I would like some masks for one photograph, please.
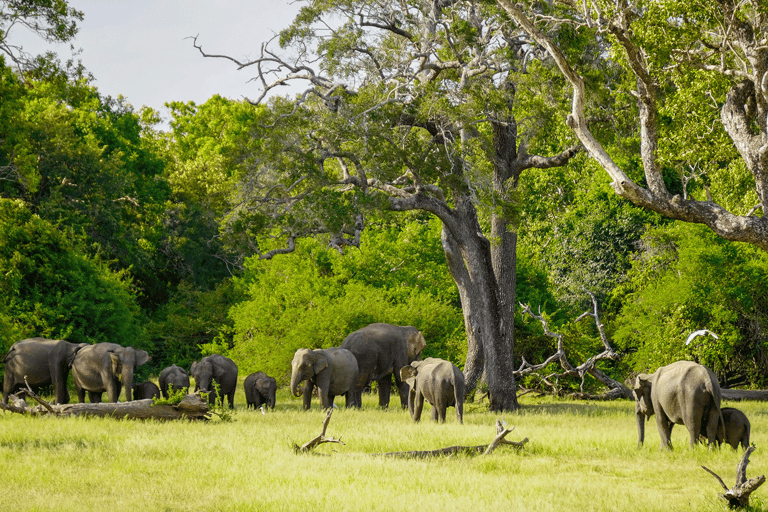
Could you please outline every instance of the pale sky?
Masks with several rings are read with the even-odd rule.
[[[83,49],[79,57],[96,79],[95,85],[102,95],[116,97],[121,94],[137,109],[146,105],[161,111],[164,103],[170,101],[194,101],[201,104],[215,94],[235,99],[258,97],[258,85],[246,82],[255,74],[247,68],[239,72],[231,61],[204,58],[186,37],[197,35],[206,53],[227,54],[239,59],[258,56],[261,44],[289,25],[300,6],[288,0],[69,0],[69,5],[85,13],[73,46]],[[23,28],[14,28],[10,40],[22,43],[26,51],[36,54],[46,49],[56,50],[64,62],[72,56],[68,45],[49,45],[24,33]]]

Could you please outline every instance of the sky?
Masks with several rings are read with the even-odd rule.
[[[94,84],[102,95],[116,97],[122,94],[137,110],[145,105],[164,113],[163,104],[170,101],[192,101],[202,103],[215,94],[235,99],[255,98],[259,95],[258,84],[247,82],[255,74],[247,69],[237,71],[235,64],[228,60],[204,58],[194,46],[189,36],[196,36],[206,53],[230,55],[239,59],[258,56],[261,44],[289,25],[300,6],[287,0],[69,0],[68,4],[84,13],[84,20],[79,23],[79,32],[72,44],[83,51],[78,57],[95,79]],[[25,51],[36,54],[51,48],[65,61],[72,55],[68,44],[51,45],[16,27],[10,39],[23,44]]]

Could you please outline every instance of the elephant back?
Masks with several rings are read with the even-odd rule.
[[[366,381],[377,380],[392,372],[399,372],[400,368],[411,362],[420,355],[423,339],[418,330],[410,326],[400,326],[383,323],[374,323],[349,334],[342,343],[340,348],[350,350],[357,360],[361,379]],[[409,339],[411,344],[413,358],[409,357]],[[415,336],[420,337],[420,341],[413,341]]]

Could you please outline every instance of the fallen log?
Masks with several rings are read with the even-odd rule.
[[[721,397],[724,399],[738,401],[744,400],[761,401],[768,401],[768,390],[749,390],[727,389],[721,388]]]
[[[749,462],[749,456],[755,450],[755,446],[751,445],[745,452],[740,462],[737,466],[737,473],[735,486],[729,489],[723,481],[721,477],[703,465],[701,467],[716,478],[726,492],[719,495],[726,500],[731,508],[744,508],[748,506],[750,494],[763,484],[766,479],[764,475],[759,476],[751,479],[747,479],[746,472],[746,468]]]
[[[422,458],[434,456],[442,456],[463,453],[469,455],[476,455],[478,454],[487,455],[491,453],[500,445],[510,445],[519,450],[530,441],[526,438],[519,442],[508,441],[505,439],[506,435],[513,431],[514,427],[507,429],[502,421],[497,419],[496,424],[497,434],[493,441],[489,444],[478,445],[474,446],[454,446],[432,450],[421,450],[401,452],[393,452],[382,454],[385,456]]]
[[[199,420],[210,420],[210,415],[207,401],[203,400],[199,395],[191,394],[186,395],[178,405],[163,405],[153,404],[153,399],[149,399],[112,403],[86,403],[51,405],[28,389],[22,391],[41,404],[30,408],[23,400],[14,397],[13,404],[6,405],[0,402],[0,409],[15,413],[37,416],[51,415],[56,416],[93,416],[136,419],[176,420],[182,419]]]

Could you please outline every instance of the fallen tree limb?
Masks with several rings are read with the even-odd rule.
[[[560,394],[558,382],[559,378],[578,378],[581,382],[580,389],[583,394],[584,377],[588,374],[610,389],[601,399],[610,399],[619,398],[634,399],[632,391],[624,385],[606,375],[595,366],[599,360],[607,359],[616,361],[620,356],[612,349],[599,317],[597,301],[593,293],[583,289],[591,298],[593,307],[591,311],[586,311],[574,321],[578,322],[587,317],[591,317],[595,322],[604,350],[600,353],[593,356],[579,366],[575,367],[568,361],[563,340],[563,335],[550,331],[548,324],[540,310],[537,316],[528,304],[520,304],[523,313],[540,322],[545,335],[557,339],[557,345],[556,352],[540,364],[532,365],[523,358],[521,365],[513,374],[517,380],[526,375],[539,372],[552,363],[558,363],[564,371],[544,376],[538,375],[544,384],[553,388],[556,394]]]
[[[731,508],[743,508],[748,506],[750,494],[762,485],[766,479],[763,474],[755,478],[747,479],[746,474],[746,468],[749,462],[749,456],[755,449],[755,445],[748,447],[737,467],[736,484],[730,489],[726,486],[721,477],[703,465],[701,467],[715,477],[726,492],[719,496],[726,500]]]
[[[23,391],[42,405],[30,407],[25,404],[23,400],[15,399],[13,405],[0,404],[0,409],[15,413],[37,416],[51,415],[56,416],[93,416],[136,419],[176,420],[182,419],[199,420],[206,420],[210,419],[208,403],[199,396],[194,394],[189,394],[177,405],[155,405],[151,399],[112,403],[85,403],[52,405],[28,390]]]
[[[422,458],[434,456],[448,456],[459,453],[463,453],[469,455],[487,455],[491,453],[500,445],[513,445],[516,449],[520,449],[530,441],[526,438],[519,442],[506,441],[505,437],[515,428],[506,429],[503,423],[497,419],[496,422],[497,435],[490,444],[486,444],[474,446],[454,446],[432,450],[423,450],[400,452],[392,452],[383,454],[384,456],[395,457],[403,457]]]
[[[723,399],[739,401],[741,400],[768,401],[768,390],[747,390],[727,389],[721,388],[721,396]]]
[[[306,453],[314,449],[315,447],[325,443],[335,443],[344,445],[340,437],[338,439],[325,437],[326,431],[332,415],[333,409],[329,408],[326,414],[326,416],[323,422],[323,427],[320,434],[300,447],[295,442],[293,448],[295,453]]]

